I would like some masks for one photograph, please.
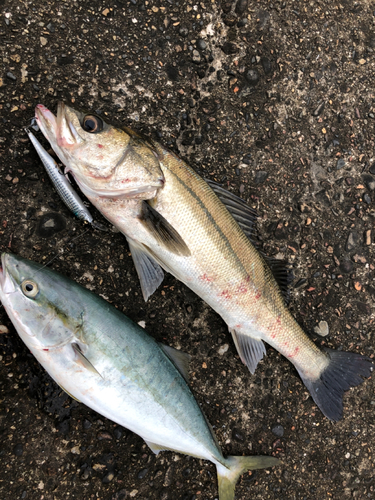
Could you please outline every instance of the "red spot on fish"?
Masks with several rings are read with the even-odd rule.
[[[255,299],[258,300],[259,300],[262,294],[261,291],[258,291],[255,296]]]
[[[96,145],[100,148],[101,148],[105,147],[101,144],[98,144]]]
[[[213,278],[209,277],[205,272],[202,276],[199,276],[199,279],[202,281],[209,282],[213,281]]]
[[[48,352],[50,350],[46,348],[42,350]]]
[[[271,338],[274,339],[276,338],[276,332],[275,332],[271,334]]]
[[[132,179],[128,178],[124,179],[120,182],[125,183],[131,182]]]
[[[224,298],[226,299],[230,299],[231,297],[231,295],[228,290],[226,290],[222,291],[219,295],[219,296]]]
[[[281,324],[281,315],[277,317],[276,322],[277,324]]]
[[[240,294],[241,293],[246,293],[248,290],[245,286],[244,284],[240,284],[237,289],[236,292],[236,293]]]
[[[288,357],[291,358],[295,357],[298,353],[300,349],[297,345],[294,350],[293,353],[289,354]]]
[[[239,329],[243,326],[240,324],[239,324],[235,325],[236,330],[237,329]]]

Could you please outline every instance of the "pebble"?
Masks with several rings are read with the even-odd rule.
[[[114,472],[111,471],[109,472],[103,477],[102,481],[105,485],[106,484],[112,481],[114,477]]]
[[[107,432],[101,431],[102,432],[98,432],[97,437],[98,440],[112,440],[112,436]]]
[[[45,37],[40,37],[40,42],[42,46],[43,46],[47,45],[48,41]]]
[[[197,42],[197,48],[200,50],[205,50],[207,46],[207,45],[205,41],[201,39],[200,38]]]
[[[7,334],[9,333],[9,329],[4,325],[0,325],[0,334]]]
[[[137,474],[138,479],[143,479],[147,474],[149,470],[148,468],[145,468],[141,470],[138,474],[138,476]]]
[[[23,452],[23,445],[20,443],[18,443],[18,444],[14,446],[13,451],[14,455],[18,456],[22,456]]]
[[[262,57],[262,59],[261,61],[264,72],[266,75],[270,74],[272,70],[272,64],[270,60],[266,57]]]
[[[325,321],[320,321],[318,325],[315,327],[314,328],[314,332],[323,337],[326,337],[329,333],[329,327],[327,322]]]
[[[17,77],[11,72],[7,72],[6,75],[8,78],[14,81],[18,80],[17,79]]]
[[[248,4],[248,0],[238,0],[236,4],[235,9],[236,14],[241,15],[244,13],[247,8]]]
[[[342,169],[345,165],[346,163],[344,159],[340,158],[337,163],[336,168],[337,170]]]
[[[254,180],[255,184],[261,184],[266,181],[266,180],[268,176],[268,172],[264,171],[257,171],[255,174]]]
[[[86,418],[83,422],[83,429],[86,430],[90,429],[92,427],[92,423],[87,419]]]
[[[229,347],[229,345],[228,344],[224,344],[218,349],[218,353],[221,355],[222,355],[226,352],[228,351]]]
[[[63,230],[66,226],[66,222],[65,218],[61,215],[57,213],[51,213],[44,214],[44,215],[40,217],[36,231],[36,233],[39,237],[48,238],[52,237],[55,234]]]
[[[271,429],[271,430],[274,435],[281,438],[284,434],[284,427],[282,425],[278,424]]]
[[[369,171],[371,174],[375,174],[375,162],[370,166]]]
[[[372,201],[370,196],[366,193],[363,195],[363,199],[365,203],[370,204],[371,204]]]
[[[125,489],[121,489],[113,495],[112,496],[111,500],[126,500],[127,496],[127,491]]]
[[[364,242],[366,246],[372,245],[371,244],[372,238],[371,229],[365,231],[365,235]]]
[[[363,173],[362,178],[366,185],[368,189],[372,191],[375,190],[375,179],[372,175],[368,174],[364,174]]]
[[[357,247],[359,240],[359,236],[357,232],[355,231],[351,231],[348,236],[346,243],[346,250],[349,251],[350,251]]]
[[[249,70],[248,70],[245,76],[245,77],[247,81],[250,85],[254,86],[259,82],[260,76],[257,70],[253,69]]]
[[[194,49],[192,53],[192,61],[195,63],[199,63],[201,60],[201,56],[198,50]]]
[[[245,437],[243,433],[238,429],[237,428],[233,428],[232,434],[232,438],[238,442],[242,443],[245,442]]]
[[[354,267],[353,263],[349,260],[348,259],[344,259],[340,264],[339,268],[342,273],[347,274],[352,272]]]
[[[322,112],[323,111],[325,106],[325,102],[323,100],[317,107],[314,111],[313,114],[313,116],[319,116]]]

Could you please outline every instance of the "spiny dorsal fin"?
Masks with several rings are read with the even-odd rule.
[[[161,246],[165,247],[169,251],[175,254],[183,256],[190,256],[190,251],[180,235],[164,217],[147,203],[143,200],[141,213],[138,217],[141,222],[150,232]]]
[[[272,257],[269,257],[261,253],[262,256],[268,265],[279,287],[283,297],[286,304],[288,304],[290,299],[290,285],[294,279],[294,275],[291,269],[291,265],[287,262],[283,260],[276,259]]]
[[[152,295],[162,282],[164,277],[164,273],[160,266],[148,253],[145,249],[144,246],[127,237],[127,239],[133,260],[140,282],[143,295],[145,302]]]
[[[190,355],[174,348],[163,344],[160,344],[161,347],[170,360],[171,360],[176,367],[184,378],[187,383],[189,382],[189,364],[191,359]]]
[[[248,206],[242,199],[220,186],[218,183],[206,179],[206,181],[236,221],[242,230],[252,243],[254,243],[256,232],[255,226],[258,216],[256,211]],[[280,289],[286,303],[288,303],[290,298],[290,285],[294,277],[289,265],[286,261],[276,259],[267,256],[260,252],[262,256],[267,263]]]
[[[256,234],[256,230],[255,225],[258,218],[257,212],[251,208],[240,198],[222,187],[217,183],[211,180],[205,179],[208,184],[228,210],[239,225],[248,238],[253,242],[254,235]]]

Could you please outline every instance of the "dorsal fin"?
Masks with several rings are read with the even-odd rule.
[[[290,285],[294,279],[294,275],[290,264],[286,261],[267,256],[260,252],[265,261],[270,269],[279,287],[283,297],[286,304],[288,304],[290,299]]]
[[[256,211],[248,206],[241,198],[228,191],[212,180],[205,179],[208,184],[228,210],[236,221],[242,230],[253,244],[257,232],[255,226],[258,216]],[[269,257],[260,252],[262,256],[268,265],[280,289],[286,303],[288,304],[290,292],[289,287],[294,278],[293,272],[290,269],[290,265],[285,261]]]
[[[240,198],[222,187],[217,183],[211,180],[204,179],[228,210],[239,225],[247,237],[248,237],[252,243],[256,232],[255,224],[258,218],[257,212],[251,208]]]

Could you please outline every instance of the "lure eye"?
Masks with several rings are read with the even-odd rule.
[[[36,283],[31,280],[25,280],[21,285],[24,295],[30,298],[35,298],[39,291],[39,289]]]
[[[83,118],[82,127],[86,132],[91,133],[97,133],[102,131],[103,129],[103,121],[98,116],[92,115],[87,115]]]

